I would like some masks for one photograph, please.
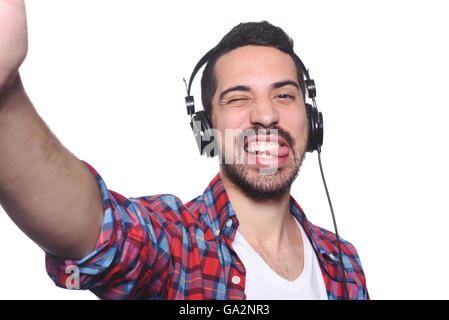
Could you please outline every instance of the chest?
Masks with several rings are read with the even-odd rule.
[[[285,251],[272,252],[260,250],[256,250],[257,253],[268,266],[276,273],[281,277],[287,280],[292,281],[298,278],[302,272],[304,267],[304,259],[302,249],[294,250],[289,252]]]

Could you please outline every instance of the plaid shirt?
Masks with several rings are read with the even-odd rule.
[[[105,299],[245,299],[245,268],[231,246],[239,224],[218,173],[202,195],[185,204],[176,197],[168,194],[137,198],[128,198],[107,189],[103,180],[93,168],[86,164],[95,176],[100,187],[104,206],[104,221],[94,251],[80,260],[67,260],[46,254],[47,272],[57,285],[64,288],[74,280],[74,270],[79,271],[79,289],[89,289],[99,297]],[[314,249],[319,261],[329,300],[344,298],[343,278],[339,262],[335,235],[310,223],[295,200],[291,196],[290,211],[303,227]],[[354,299],[368,299],[365,277],[355,247],[342,239],[343,260],[345,265],[349,298]]]

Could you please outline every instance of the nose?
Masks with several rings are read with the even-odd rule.
[[[265,128],[268,128],[279,123],[280,116],[279,111],[274,104],[273,100],[266,98],[268,99],[259,100],[255,103],[254,103],[250,113],[250,121],[252,125],[258,125]]]

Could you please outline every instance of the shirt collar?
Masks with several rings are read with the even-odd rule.
[[[345,278],[343,276],[339,258],[338,247],[335,234],[328,232],[328,231],[314,225],[308,221],[302,209],[292,196],[290,198],[290,210],[293,215],[299,222],[302,226],[316,254],[324,273],[325,271],[329,277],[336,281],[343,282]],[[352,279],[352,277],[346,273],[346,281],[357,283],[359,279]]]
[[[202,197],[204,205],[204,209],[202,210],[200,218],[210,231],[205,233],[205,239],[210,240],[214,239],[218,241],[224,237],[232,242],[239,224],[237,217],[232,207],[219,173],[218,173],[210,183],[204,192]]]

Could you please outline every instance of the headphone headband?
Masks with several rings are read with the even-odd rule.
[[[201,68],[204,65],[210,60],[215,53],[215,48],[214,48],[210,50],[199,60],[199,61],[196,65],[193,71],[189,80],[189,82],[186,88],[187,90],[187,96],[190,96],[191,87],[194,79],[197,73]]]
[[[293,51],[290,53],[294,57],[299,64],[300,65],[306,86],[305,90],[309,91],[309,89],[313,92],[308,92],[308,97],[312,99],[316,96],[316,90],[314,80],[310,78],[309,72],[300,58]],[[203,65],[204,65],[210,61],[212,57],[216,54],[216,48],[213,48],[206,53],[198,62],[194,68],[190,77],[189,81],[186,85],[187,96],[190,96],[191,88],[194,79],[196,75]]]

